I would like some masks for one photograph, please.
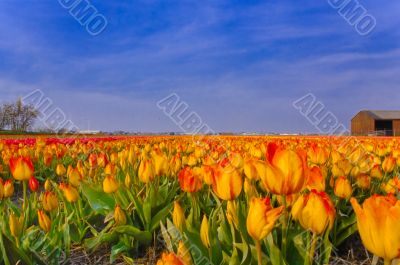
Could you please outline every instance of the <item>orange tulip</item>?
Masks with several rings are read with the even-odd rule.
[[[376,255],[385,259],[385,264],[390,264],[390,261],[400,257],[400,228],[399,224],[400,220],[400,202],[393,195],[383,196],[375,195],[365,200],[362,206],[360,206],[355,198],[351,198],[351,203],[356,213],[358,229],[364,246],[371,252]]]
[[[336,212],[335,208],[331,200],[328,195],[324,192],[320,192],[313,190],[311,192],[305,195],[300,196],[298,200],[294,204],[292,208],[292,215],[295,220],[298,220],[303,228],[311,231],[316,234],[322,234],[327,229],[331,229],[334,223]]]
[[[252,198],[250,202],[249,210],[247,218],[247,229],[249,234],[254,240],[259,241],[266,237],[272,230],[277,220],[281,214],[284,208],[283,206],[276,208],[272,208],[269,198]]]
[[[172,253],[164,253],[160,256],[162,257],[158,260],[156,265],[186,265],[181,258],[179,258],[176,254]]]
[[[316,166],[313,166],[309,172],[309,177],[307,187],[310,190],[314,189],[318,191],[324,191],[325,189],[325,179],[320,168]]]
[[[181,189],[186,192],[195,192],[199,191],[202,187],[203,184],[201,179],[199,175],[194,172],[195,170],[189,167],[185,167],[179,174],[178,177]]]
[[[33,175],[34,171],[34,167],[32,162],[30,158],[28,157],[21,157],[23,156],[16,158],[11,158],[9,162],[11,172],[14,179],[21,181],[26,181],[30,179]]]

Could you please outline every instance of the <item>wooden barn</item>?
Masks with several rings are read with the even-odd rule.
[[[381,111],[363,110],[353,117],[351,121],[351,131],[352,135],[371,135],[394,136],[400,136],[400,111]]]

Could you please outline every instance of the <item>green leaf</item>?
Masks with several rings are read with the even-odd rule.
[[[275,244],[273,240],[273,236],[271,232],[267,237],[268,247],[269,245],[270,257],[272,265],[282,265],[286,264],[280,250]]]
[[[116,227],[114,231],[121,234],[124,234],[132,236],[141,243],[147,245],[151,242],[152,238],[152,234],[148,231],[142,231],[137,228],[133,226],[127,225],[123,226],[120,226]]]
[[[113,264],[116,260],[118,256],[125,252],[129,251],[130,247],[126,246],[124,242],[120,241],[118,244],[113,246],[111,250],[110,260],[110,264]]]
[[[358,231],[357,223],[354,224],[346,229],[340,233],[339,234],[336,240],[336,246],[340,246],[345,240]]]
[[[150,225],[150,232],[152,232],[159,227],[160,221],[163,221],[169,213],[172,207],[172,204],[169,204],[156,214],[152,219]]]
[[[82,192],[83,194],[86,198],[92,209],[97,213],[104,215],[111,211],[115,208],[115,201],[113,197],[105,193],[101,190],[92,188],[91,186],[87,185],[83,185],[82,188]]]
[[[0,244],[4,244],[4,248],[6,253],[5,259],[5,263],[7,263],[6,260],[8,259],[11,265],[12,264],[22,263],[28,265],[29,265],[33,264],[31,258],[21,249],[17,247],[13,241],[6,236],[2,236],[0,235],[1,240]],[[35,260],[35,264],[43,264],[41,260],[37,259],[39,260]]]

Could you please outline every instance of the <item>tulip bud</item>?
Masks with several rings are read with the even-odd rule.
[[[153,180],[155,176],[155,172],[154,165],[152,161],[153,160],[142,160],[139,166],[138,174],[139,176],[140,181],[144,183],[148,183]]]
[[[66,169],[63,164],[58,164],[56,167],[56,173],[58,176],[62,176],[66,173]]]
[[[204,215],[201,223],[200,232],[200,236],[203,244],[208,248],[210,248],[209,233],[208,220],[206,215]]]
[[[247,230],[249,234],[254,240],[259,241],[265,238],[272,230],[277,220],[281,214],[283,210],[283,206],[276,208],[272,208],[269,198],[261,199],[263,198],[252,198],[250,202],[249,210],[246,223],[247,227]]]
[[[334,189],[334,192],[337,197],[344,199],[348,199],[351,197],[352,191],[352,187],[350,182],[346,177],[342,176],[336,180],[336,181]]]
[[[179,231],[183,231],[183,230],[185,226],[185,215],[183,210],[179,203],[176,200],[174,203],[174,207],[172,215],[174,224],[178,229]]]
[[[237,205],[235,201],[228,201],[227,205],[227,209],[226,213],[228,221],[230,224],[236,226],[234,227],[238,227],[238,220],[237,209]]]
[[[38,210],[38,219],[39,225],[45,232],[49,232],[51,228],[51,221],[49,217],[48,217],[44,211],[40,210]]]
[[[394,169],[396,165],[396,160],[391,156],[387,156],[384,160],[382,164],[382,168],[385,173],[389,173],[393,172]]]
[[[357,186],[361,188],[362,189],[369,189],[370,187],[370,177],[366,174],[358,174],[356,178],[356,182]]]
[[[9,160],[10,170],[14,179],[21,181],[28,180],[33,176],[34,171],[34,167],[32,161],[29,157],[21,157],[23,156],[16,158],[12,158]]]
[[[50,212],[58,208],[58,199],[55,193],[50,191],[46,191],[43,195],[42,200],[43,209],[47,211],[48,212]]]
[[[4,184],[4,198],[7,198],[11,197],[14,193],[14,186],[13,181],[9,179],[10,180],[7,180]]]
[[[379,164],[375,164],[371,170],[370,174],[371,178],[376,178],[381,179],[383,176],[383,174]]]
[[[13,237],[17,238],[21,235],[22,229],[23,219],[22,215],[19,219],[14,213],[11,213],[9,216],[9,226],[11,234]]]
[[[61,183],[60,186],[59,184],[61,190],[63,191],[64,195],[68,202],[72,203],[76,202],[79,198],[79,194],[77,190],[72,186],[68,184]]]
[[[82,180],[82,176],[77,168],[75,168],[71,167],[67,174],[68,176],[69,183],[75,187],[79,187],[80,184]]]
[[[117,191],[119,186],[118,181],[113,176],[109,175],[105,177],[103,183],[103,191],[106,193],[113,193]]]
[[[50,179],[46,179],[45,184],[44,182],[44,187],[46,191],[50,191],[52,187],[51,182],[51,180]]]
[[[29,181],[29,187],[32,192],[36,192],[39,188],[39,183],[37,179],[33,176],[32,176]]]
[[[124,183],[126,188],[130,188],[131,184],[131,178],[129,174],[130,173],[127,173],[125,178]]]
[[[182,261],[184,265],[192,265],[193,263],[191,255],[189,251],[185,245],[181,240],[178,245],[178,249],[177,254]]]
[[[124,212],[118,204],[115,208],[114,213],[114,219],[117,226],[121,226],[126,224],[127,220],[126,221],[126,216]]]

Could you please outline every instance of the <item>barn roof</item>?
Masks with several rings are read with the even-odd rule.
[[[400,120],[400,111],[379,111],[371,110],[367,110],[363,112],[365,112],[370,116],[375,119],[378,120]]]

